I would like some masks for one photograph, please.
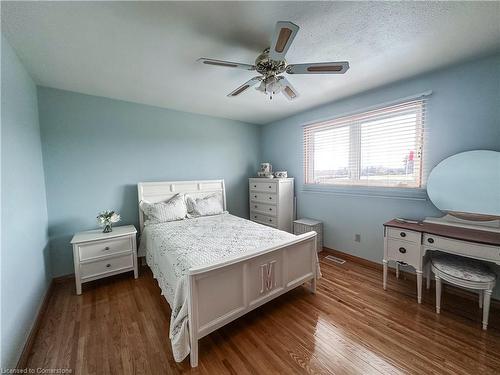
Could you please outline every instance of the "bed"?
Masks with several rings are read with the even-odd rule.
[[[145,216],[139,208],[141,236],[139,256],[144,256],[172,310],[170,333],[174,360],[181,361],[190,354],[190,365],[195,368],[198,364],[198,340],[250,311],[298,286],[307,282],[312,293],[316,291],[316,280],[319,274],[315,231],[297,236],[244,219],[232,215],[226,211],[219,215],[201,217],[144,226]],[[138,184],[138,201],[158,202],[168,200],[177,193],[188,194],[193,197],[218,196],[225,211],[226,203],[224,180],[206,180],[202,181],[149,182]]]

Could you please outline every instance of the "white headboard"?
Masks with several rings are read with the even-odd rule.
[[[184,194],[186,193],[196,197],[206,196],[215,193],[219,193],[222,200],[223,209],[226,210],[226,200],[224,180],[200,180],[198,181],[176,181],[154,182],[142,182],[138,184],[138,202],[145,200],[153,203],[167,200],[179,193]],[[142,211],[139,207],[139,216],[140,230],[142,231],[144,224],[144,216]]]

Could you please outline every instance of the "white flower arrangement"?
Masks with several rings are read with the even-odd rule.
[[[97,221],[100,226],[104,227],[104,232],[111,232],[111,227],[113,223],[117,223],[121,220],[121,216],[117,213],[114,211],[107,210],[100,212],[98,216],[97,217]]]

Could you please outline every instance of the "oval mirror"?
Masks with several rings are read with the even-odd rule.
[[[492,220],[500,217],[500,152],[481,150],[460,153],[452,156],[439,163],[431,172],[428,178],[427,187],[428,196],[437,208],[454,216],[470,220]]]

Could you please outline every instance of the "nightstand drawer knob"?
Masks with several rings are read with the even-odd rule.
[[[432,244],[433,242],[434,244],[434,239],[432,238],[428,238],[428,242]]]
[[[399,250],[400,253],[405,254],[407,250],[403,247],[400,247]]]
[[[108,268],[111,267],[111,264],[107,263],[109,264],[106,264],[107,269]]]
[[[105,251],[110,250],[110,247],[108,246],[107,245],[104,249]]]
[[[406,237],[406,233],[404,232],[400,232],[400,236],[402,237]]]

